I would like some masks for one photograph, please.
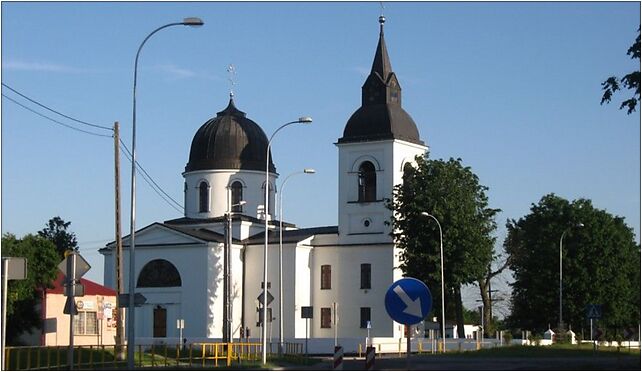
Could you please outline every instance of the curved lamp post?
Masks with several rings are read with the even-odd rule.
[[[129,265],[129,303],[127,315],[128,319],[127,341],[128,345],[128,369],[134,370],[135,329],[135,306],[134,302],[135,296],[135,228],[136,206],[136,100],[137,72],[138,62],[141,50],[149,38],[157,32],[168,27],[183,25],[196,27],[205,24],[200,18],[193,17],[189,17],[180,22],[170,23],[159,27],[147,35],[140,45],[136,54],[134,70],[133,93],[133,107],[132,136],[131,163],[132,161],[131,176],[130,240]]]
[[[313,169],[307,168],[302,171],[292,173],[285,178],[281,185],[278,204],[279,206],[279,355],[283,354],[284,343],[283,328],[283,275],[282,271],[283,261],[283,238],[282,234],[283,228],[283,192],[288,180],[293,176],[303,174],[313,174],[317,172]]]
[[[266,364],[267,358],[267,334],[266,330],[267,316],[267,295],[268,285],[267,287],[268,269],[267,263],[268,257],[268,224],[269,202],[269,173],[270,153],[271,143],[275,135],[282,129],[290,125],[299,123],[304,124],[308,124],[312,122],[312,118],[305,116],[307,117],[301,117],[297,120],[286,123],[281,126],[273,133],[268,142],[266,151],[265,192],[264,214],[265,222],[265,228],[263,260],[263,303],[261,329],[262,347],[262,364]]]
[[[562,257],[563,239],[565,236],[573,227],[568,227],[562,234],[560,238],[559,249],[559,274],[560,272],[559,279],[559,328],[560,330],[564,328],[563,322],[562,303],[563,286],[562,283],[563,274],[562,267]],[[575,227],[580,228],[584,226],[581,222],[574,226]]]
[[[443,341],[442,353],[444,353],[446,345],[445,342],[445,302],[444,298],[445,294],[444,275],[444,269],[443,246],[443,238],[441,225],[436,217],[432,215],[427,212],[422,212],[421,215],[429,217],[433,219],[437,224],[439,228],[440,243],[441,281],[441,296],[442,318],[442,343]]]

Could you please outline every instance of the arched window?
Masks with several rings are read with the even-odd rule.
[[[405,184],[406,182],[406,180],[412,179],[414,171],[414,167],[413,166],[410,162],[406,162],[403,166],[403,168],[402,183]]]
[[[376,174],[374,165],[370,161],[366,161],[361,164],[359,168],[358,179],[358,201],[363,202],[370,202],[376,200]]]
[[[202,181],[199,185],[199,212],[208,212],[209,210],[210,203],[209,196],[209,186],[206,181]]]
[[[242,212],[242,206],[238,205],[243,199],[243,186],[241,182],[237,181],[236,181],[232,183],[231,188],[231,194],[232,212]]]
[[[137,283],[137,287],[151,287],[155,288],[160,287],[180,287],[182,284],[179,272],[173,264],[166,260],[161,259],[157,259],[149,262],[143,267],[139,275]]]

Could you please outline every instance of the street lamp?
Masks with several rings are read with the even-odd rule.
[[[559,326],[558,332],[562,330],[564,327],[563,323],[562,302],[563,287],[562,282],[563,275],[562,266],[562,257],[563,239],[568,232],[573,227],[568,227],[562,234],[560,238],[559,251],[559,273],[560,271],[559,280]],[[580,228],[584,226],[581,222],[574,226]]]
[[[281,126],[273,133],[268,142],[266,151],[265,192],[264,212],[265,224],[265,236],[263,258],[263,303],[261,328],[262,346],[262,364],[266,364],[267,356],[267,334],[266,330],[267,316],[267,295],[268,285],[267,287],[268,269],[267,263],[268,257],[268,224],[269,202],[269,174],[270,152],[271,143],[274,137],[279,131],[287,126],[300,123],[303,124],[308,124],[312,122],[312,117],[301,117],[297,120],[286,123]]]
[[[127,315],[128,317],[128,330],[127,335],[128,341],[128,369],[133,370],[134,366],[135,322],[135,305],[134,301],[135,297],[135,233],[136,199],[136,100],[137,72],[138,62],[141,50],[149,38],[157,32],[165,28],[180,25],[198,27],[205,23],[199,18],[193,17],[189,17],[180,22],[170,23],[159,27],[147,35],[140,45],[136,54],[134,70],[133,93],[133,107],[132,136],[131,163],[132,161],[131,176],[130,240],[129,285],[129,303]]]
[[[441,225],[436,217],[432,215],[427,212],[422,212],[421,215],[429,217],[433,219],[437,224],[439,229],[440,243],[440,249],[441,283],[441,290],[442,324],[442,353],[445,352],[446,343],[445,342],[445,302],[444,298],[445,294],[444,275],[444,269],[443,246],[443,238]]]
[[[279,193],[279,269],[279,355],[283,354],[284,341],[283,330],[283,277],[282,273],[283,259],[283,238],[282,234],[283,228],[283,194],[285,186],[290,177],[301,174],[313,174],[317,172],[313,169],[307,168],[302,171],[292,173],[286,177],[281,185],[281,189]]]
[[[231,293],[231,267],[232,227],[232,216],[234,207],[246,205],[246,201],[240,201],[236,204],[230,205],[229,192],[228,193],[228,209],[226,213],[226,221],[224,253],[224,295],[223,324],[223,342],[232,342],[232,316]]]

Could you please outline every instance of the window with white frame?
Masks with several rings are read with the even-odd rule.
[[[74,317],[74,335],[94,335],[98,334],[97,321],[97,312],[81,311]]]

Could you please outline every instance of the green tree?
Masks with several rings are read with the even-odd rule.
[[[492,316],[493,301],[496,300],[491,298],[491,280],[503,272],[508,266],[508,260],[504,258],[503,262],[499,263],[502,256],[500,255],[494,255],[491,263],[498,263],[498,266],[494,271],[490,263],[485,273],[481,276],[477,278],[478,287],[480,291],[481,300],[483,304],[484,328],[484,334],[491,336],[496,328],[496,317]]]
[[[2,239],[2,255],[8,257],[23,257],[27,259],[27,279],[21,280],[9,281],[7,301],[7,344],[15,344],[19,335],[24,332],[41,327],[41,317],[37,310],[36,306],[40,301],[43,289],[50,287],[57,274],[57,265],[60,260],[53,243],[39,236],[29,234],[20,239],[11,234],[3,234]]]
[[[619,90],[625,89],[634,90],[633,97],[626,100],[621,103],[620,109],[627,107],[628,109],[627,113],[630,114],[634,112],[640,100],[640,71],[638,70],[630,73],[619,79],[615,76],[610,77],[602,83],[602,88],[604,92],[601,100],[601,104],[610,102],[614,93]],[[638,35],[633,45],[628,49],[627,53],[631,58],[640,60],[640,28],[638,28]]]
[[[430,287],[436,305],[441,302],[436,299],[441,298],[440,242],[438,225],[430,218],[422,216],[422,212],[427,212],[436,217],[443,229],[444,267],[445,287],[447,301],[446,316],[456,319],[460,337],[464,337],[464,313],[461,298],[461,285],[472,283],[485,274],[493,256],[494,238],[490,236],[496,227],[494,217],[500,210],[489,208],[486,193],[487,187],[480,185],[478,178],[469,167],[463,166],[461,159],[433,160],[422,157],[416,157],[416,166],[407,165],[404,171],[403,183],[393,189],[393,200],[388,202],[388,207],[393,211],[391,222],[393,229],[392,236],[402,252],[400,256],[400,267],[406,276],[414,277],[423,281]],[[433,306],[435,314],[441,314],[441,306]]]
[[[58,216],[57,216],[50,219],[44,229],[38,232],[38,235],[54,243],[60,258],[64,258],[64,252],[69,249],[78,250],[78,245],[76,237],[74,233],[67,230],[72,222],[66,222]]]
[[[640,316],[640,246],[635,242],[633,230],[626,225],[623,218],[612,215],[605,211],[594,208],[590,200],[581,199],[570,202],[552,193],[543,197],[537,205],[533,204],[529,214],[516,221],[512,220],[507,222],[508,234],[504,244],[515,280],[512,286],[512,310],[507,322],[513,327],[542,332],[550,325],[556,325],[559,321],[559,253],[561,236],[566,231],[562,245],[563,291],[563,321],[577,331],[589,323],[585,318],[585,309],[587,304],[603,304],[603,316],[599,323],[604,327],[617,328],[637,324]]]

